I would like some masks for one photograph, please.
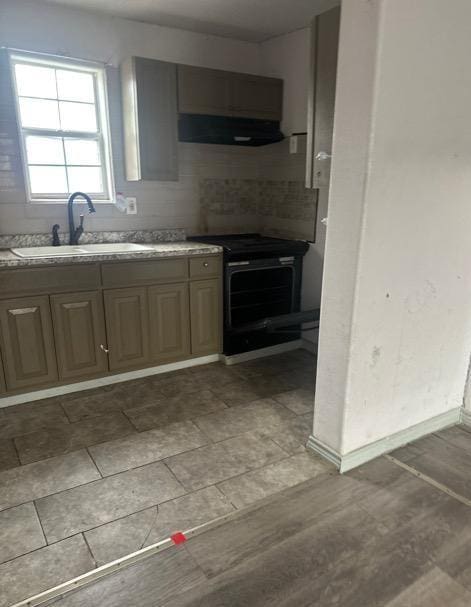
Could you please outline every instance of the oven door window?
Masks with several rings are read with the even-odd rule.
[[[227,323],[230,328],[240,328],[245,324],[259,320],[292,312],[294,303],[294,268],[290,266],[272,267],[253,269],[239,269],[231,271],[229,291],[227,302]]]

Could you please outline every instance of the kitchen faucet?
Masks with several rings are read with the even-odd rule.
[[[88,195],[82,192],[79,191],[72,193],[68,200],[68,210],[69,232],[69,245],[77,245],[80,238],[83,232],[83,224],[84,218],[83,214],[80,214],[80,223],[79,227],[75,228],[73,213],[73,204],[76,198],[80,196],[86,200],[88,206],[89,214],[96,213],[95,208],[91,199]]]

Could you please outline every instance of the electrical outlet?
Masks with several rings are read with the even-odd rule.
[[[126,198],[127,204],[127,214],[137,214],[137,199],[134,197],[128,197]]]

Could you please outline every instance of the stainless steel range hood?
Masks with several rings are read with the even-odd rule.
[[[189,114],[179,114],[178,131],[179,141],[186,142],[249,146],[259,146],[277,142],[283,140],[284,136],[280,129],[279,122],[255,119]]]

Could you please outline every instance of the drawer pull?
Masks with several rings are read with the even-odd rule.
[[[102,344],[101,343],[100,347],[103,352],[107,354],[109,353],[109,349],[105,348],[106,347]]]
[[[204,262],[203,265],[204,267],[208,267],[209,266],[208,262]]]

